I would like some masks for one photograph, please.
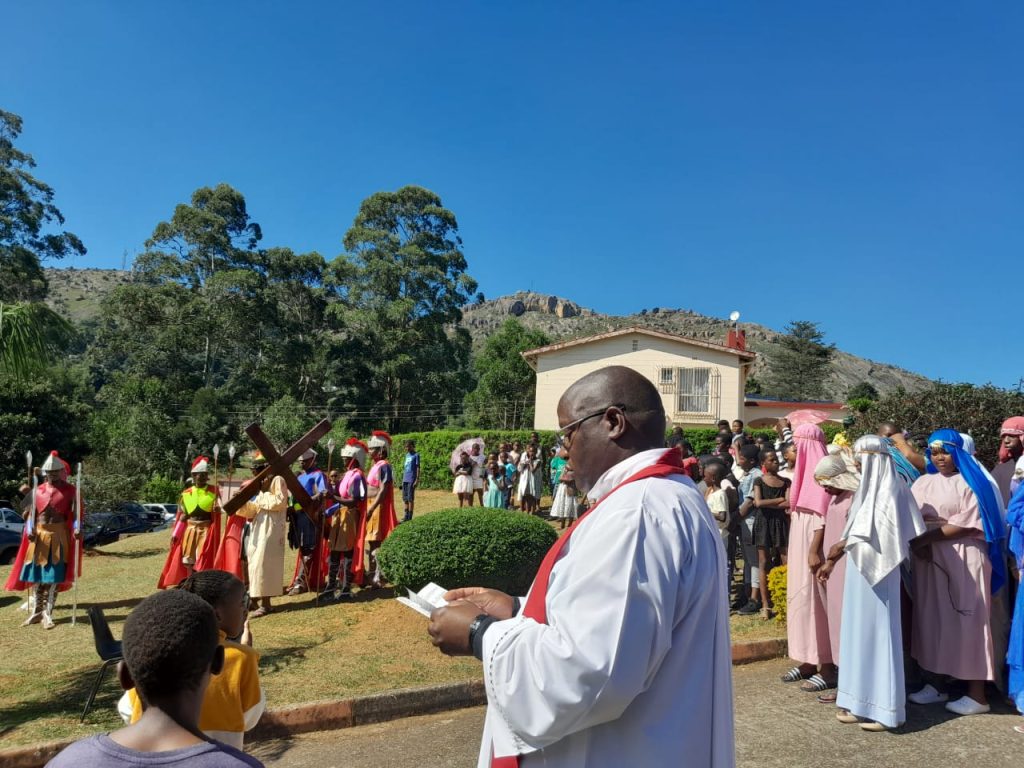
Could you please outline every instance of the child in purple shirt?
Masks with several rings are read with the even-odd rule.
[[[250,768],[262,766],[261,762],[232,747],[205,737],[198,727],[199,713],[211,675],[221,672],[224,661],[224,650],[219,641],[218,624],[213,608],[199,596],[180,590],[166,590],[147,597],[131,613],[125,623],[123,642],[124,661],[119,664],[118,673],[121,684],[126,690],[134,687],[142,701],[143,714],[136,723],[110,733],[94,736],[71,744],[46,765],[55,768],[111,768],[152,765],[203,768]]]

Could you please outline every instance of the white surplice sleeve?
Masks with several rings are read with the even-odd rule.
[[[482,659],[488,702],[498,716],[492,719],[491,735],[496,755],[525,754],[546,747],[575,732],[617,719],[637,695],[648,688],[671,645],[677,595],[686,582],[680,575],[689,557],[686,536],[668,515],[659,514],[658,502],[645,492],[646,482],[622,489],[580,527],[553,571],[547,601],[548,626],[520,616],[493,624],[484,636]]]
[[[281,512],[287,509],[288,494],[286,484],[283,477],[274,476],[271,482],[269,490],[259,492],[255,497],[240,508],[237,514],[247,519],[253,519],[260,511]]]

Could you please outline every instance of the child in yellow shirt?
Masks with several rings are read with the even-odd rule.
[[[265,709],[265,700],[259,683],[258,670],[259,653],[251,647],[252,637],[247,625],[248,596],[242,582],[229,572],[216,570],[197,571],[182,582],[179,588],[202,598],[213,607],[218,621],[220,641],[225,650],[224,666],[220,673],[212,677],[204,697],[199,719],[199,727],[208,737],[242,750],[245,732],[255,727]],[[125,693],[118,705],[118,710],[125,722],[135,723],[142,715],[141,700],[132,688]],[[226,639],[240,636],[243,644]]]

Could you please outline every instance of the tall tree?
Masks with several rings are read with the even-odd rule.
[[[444,420],[446,413],[459,407],[469,383],[470,334],[458,326],[463,310],[478,286],[468,274],[455,214],[443,207],[439,196],[423,187],[407,186],[393,192],[379,192],[364,200],[353,224],[343,239],[347,253],[332,262],[331,275],[339,302],[332,307],[348,334],[359,339],[362,346],[358,363],[364,368],[369,391],[385,405],[380,414],[363,413],[365,422],[375,416],[393,431],[436,425]]]
[[[31,173],[36,164],[33,156],[16,148],[15,143],[22,130],[22,117],[0,109],[0,302],[39,301],[46,297],[47,283],[41,263],[48,259],[59,259],[71,254],[83,254],[87,251],[77,235],[58,229],[64,222],[63,215],[53,202],[54,190]]]
[[[489,336],[472,362],[477,378],[476,388],[465,397],[467,420],[471,426],[487,429],[516,429],[533,425],[536,373],[524,360],[521,353],[548,344],[550,339],[541,331],[528,329],[513,318],[509,318],[496,333]]]
[[[797,319],[787,326],[785,335],[779,338],[777,346],[768,355],[768,370],[762,381],[764,394],[783,399],[803,400],[818,399],[826,395],[828,381],[831,375],[831,363],[835,350],[834,344],[825,343],[823,333],[815,322]]]

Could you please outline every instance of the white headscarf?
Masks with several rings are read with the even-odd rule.
[[[883,438],[871,434],[858,439],[854,447],[854,455],[861,467],[861,482],[852,502],[843,536],[847,543],[846,551],[854,565],[873,588],[910,556],[909,542],[926,531],[926,527],[919,508],[909,488],[896,472],[895,465]]]
[[[847,464],[843,456],[836,453],[832,453],[820,459],[814,470],[815,481],[822,487],[829,487],[844,491],[856,491],[860,481],[860,476],[855,467]]]

